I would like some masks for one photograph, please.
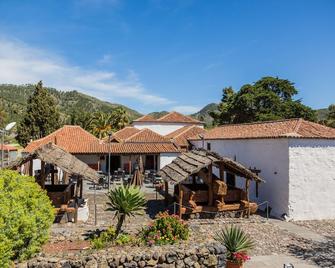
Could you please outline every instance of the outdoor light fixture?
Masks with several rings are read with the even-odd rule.
[[[1,168],[4,168],[4,142],[5,134],[6,132],[11,130],[16,124],[16,122],[12,122],[8,124],[7,124],[5,128],[0,130],[0,131],[2,135],[1,150],[2,148],[1,153]]]
[[[294,265],[290,263],[286,263],[288,264],[284,264],[283,268],[294,268]]]

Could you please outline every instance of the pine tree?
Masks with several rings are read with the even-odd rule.
[[[36,86],[33,94],[29,97],[25,114],[23,116],[22,120],[19,124],[18,129],[17,139],[22,146],[26,146],[28,142],[32,139],[37,139],[45,136],[49,134],[55,130],[60,127],[60,115],[56,107],[56,103],[53,97],[49,93],[44,87],[41,80]]]

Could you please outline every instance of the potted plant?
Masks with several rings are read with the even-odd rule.
[[[247,251],[254,247],[254,243],[250,237],[240,228],[235,226],[230,226],[220,231],[217,235],[215,239],[219,242],[224,245],[227,251],[226,256],[226,268],[242,268],[244,263],[251,258],[247,255]]]

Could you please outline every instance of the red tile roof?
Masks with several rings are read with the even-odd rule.
[[[108,153],[110,148],[112,154],[152,153],[173,152],[180,152],[173,143],[161,142],[144,142],[114,143],[116,142],[110,144],[102,141],[83,129],[79,126],[72,126],[66,125],[45,137],[34,141],[28,144],[24,151],[31,153],[39,147],[48,143],[53,143],[70,153],[75,154],[101,154]],[[148,131],[142,131],[144,136],[148,135]],[[166,141],[166,138],[159,135],[161,137]],[[134,139],[139,140],[141,136]],[[154,136],[156,140],[158,138]]]
[[[188,140],[188,138],[196,138],[197,135],[206,133],[206,130],[203,128],[199,127],[195,125],[190,125],[192,126],[185,126],[165,136],[168,138],[173,140],[178,146],[183,147],[187,146],[189,145]]]
[[[9,145],[4,144],[3,146],[1,143],[0,147],[0,151],[2,151],[4,149],[6,151],[17,151],[18,149],[16,147]]]
[[[24,150],[24,152],[32,152],[42,145],[49,143],[53,143],[70,153],[88,153],[94,151],[96,146],[98,146],[100,142],[96,137],[79,126],[66,125],[61,128],[43,138],[33,141],[28,144]]]
[[[163,116],[158,119],[157,120],[157,121],[162,122],[179,123],[187,123],[202,124],[202,122],[193,118],[192,117],[183,115],[177,112],[173,111]]]
[[[145,128],[143,129],[124,140],[127,143],[131,143],[129,142],[135,143],[133,142],[150,143],[171,143],[171,141],[167,138],[149,129]]]
[[[285,120],[239,124],[228,124],[213,129],[204,134],[204,139],[246,139],[269,138],[300,138],[323,139],[335,139],[335,128],[332,128],[319,124],[301,119],[289,119]],[[189,140],[198,140],[199,138],[191,139]]]
[[[113,138],[120,142],[121,142],[133,135],[139,132],[140,132],[140,130],[134,127],[128,126],[116,132],[112,135],[112,141],[113,139]]]
[[[152,122],[157,120],[152,116],[150,115],[145,115],[133,121],[138,122]]]

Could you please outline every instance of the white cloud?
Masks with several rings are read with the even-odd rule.
[[[150,94],[140,82],[135,71],[131,71],[126,79],[120,79],[115,72],[91,70],[70,64],[63,58],[41,49],[31,47],[19,41],[0,38],[0,83],[8,83],[19,84],[36,83],[40,80],[43,80],[46,86],[54,87],[63,90],[78,90],[94,96],[110,100],[114,97],[118,99],[126,98],[138,101],[143,104],[158,105],[165,105],[175,103],[166,98]]]
[[[176,106],[172,107],[172,109],[171,110],[179,112],[185,114],[192,114],[197,112],[202,108],[195,106],[182,105],[180,106]]]

